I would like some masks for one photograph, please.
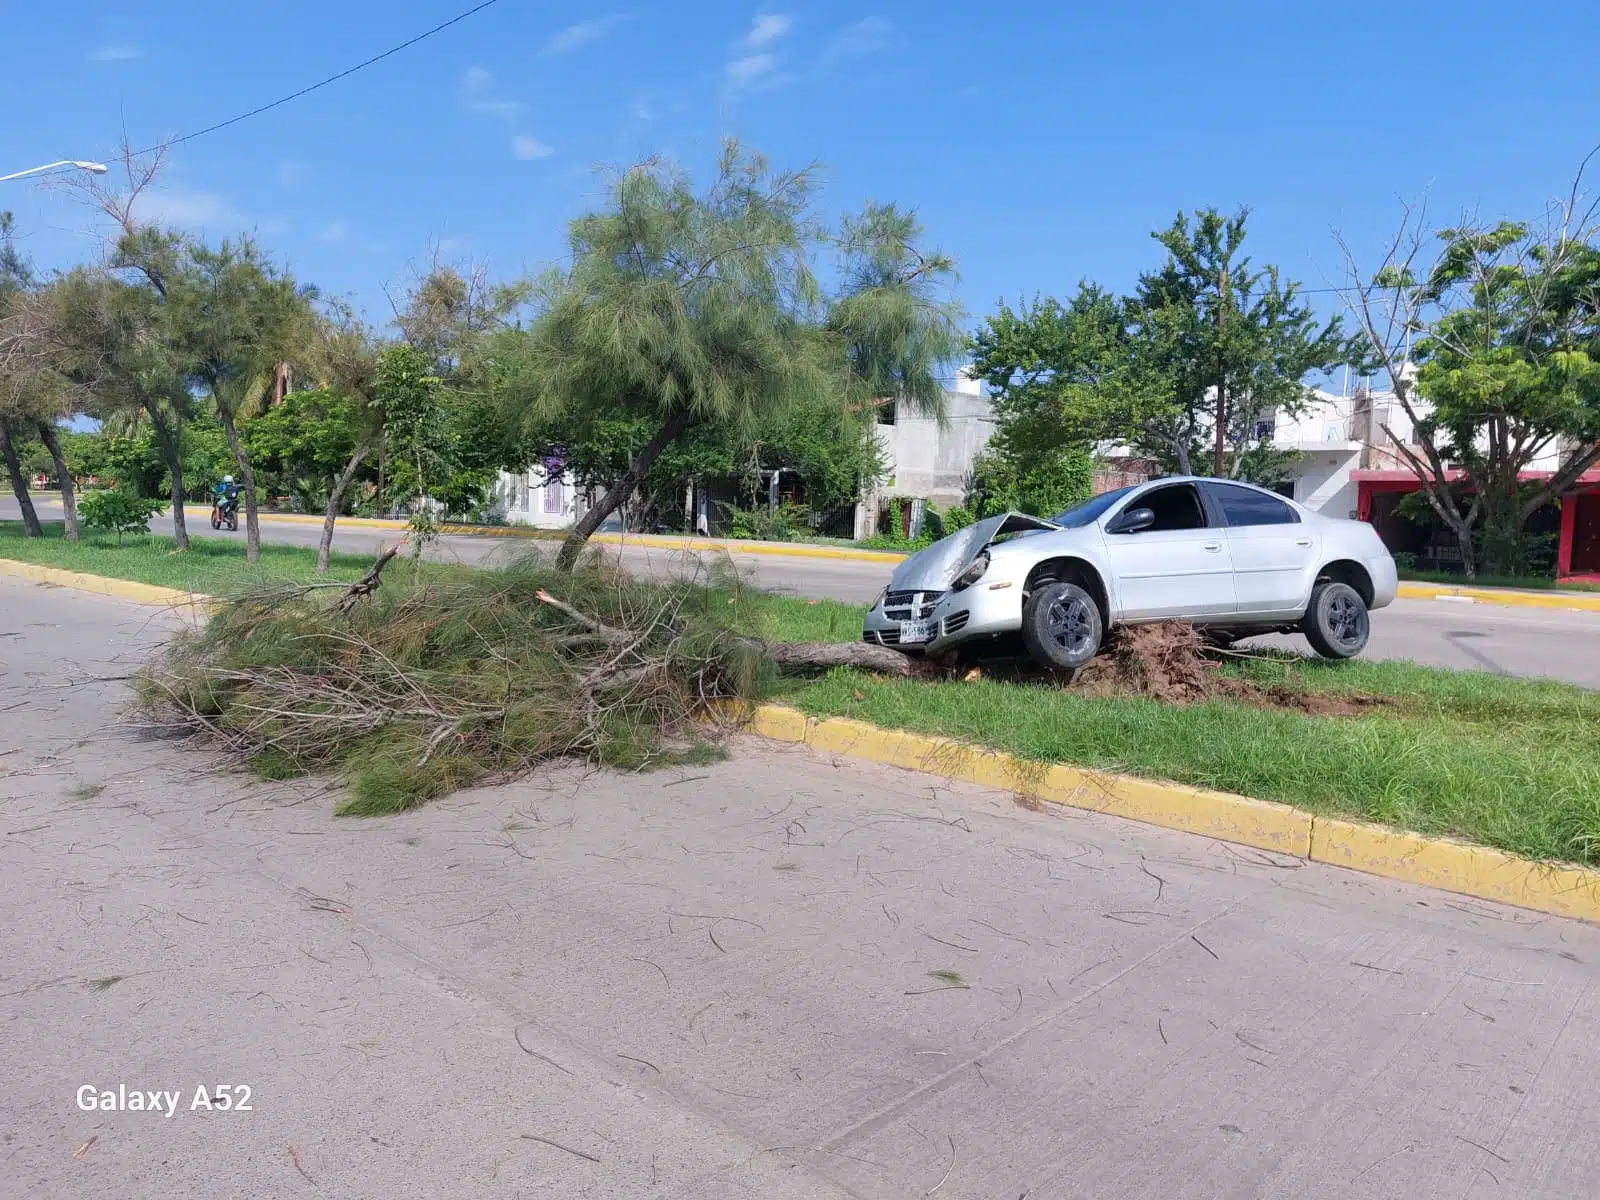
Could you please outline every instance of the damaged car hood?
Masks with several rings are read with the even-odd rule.
[[[985,519],[956,532],[905,559],[890,576],[889,588],[895,591],[910,590],[947,591],[956,577],[993,539],[1008,533],[1057,530],[1057,526],[1048,521],[1021,513],[1013,512]]]

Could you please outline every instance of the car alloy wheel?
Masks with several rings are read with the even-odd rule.
[[[1084,654],[1095,643],[1097,622],[1088,602],[1077,596],[1067,596],[1052,600],[1046,615],[1046,625],[1049,637],[1066,654],[1075,658]]]
[[[1369,618],[1366,610],[1357,597],[1341,594],[1330,599],[1327,611],[1327,626],[1330,637],[1344,646],[1360,648],[1366,642]]]
[[[1068,582],[1044,583],[1029,596],[1023,607],[1021,634],[1027,653],[1041,665],[1057,671],[1074,671],[1083,666],[1098,653],[1103,635],[1103,622],[1093,597],[1077,584]]]

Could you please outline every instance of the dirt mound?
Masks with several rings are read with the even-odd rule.
[[[1217,663],[1202,656],[1205,646],[1195,627],[1185,622],[1167,621],[1149,624],[1116,627],[1099,655],[1075,675],[1073,685],[1120,694],[1133,694],[1176,703],[1190,703],[1221,694],[1225,682],[1216,672]]]
[[[1139,696],[1179,705],[1214,699],[1230,699],[1268,709],[1285,710],[1319,716],[1355,716],[1388,706],[1392,702],[1386,697],[1358,694],[1335,695],[1304,690],[1288,680],[1264,685],[1221,672],[1222,661],[1194,627],[1186,622],[1169,621],[1115,628],[1100,655],[1065,684],[1088,694],[1102,696]]]

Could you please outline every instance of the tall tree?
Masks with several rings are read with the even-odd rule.
[[[0,211],[0,454],[23,519],[26,537],[43,536],[15,444],[30,423],[30,391],[41,368],[36,337],[27,322],[23,304],[34,283],[31,267],[15,246],[12,213]]]
[[[254,469],[237,429],[240,419],[257,413],[269,403],[281,364],[308,351],[313,327],[312,294],[266,258],[252,239],[244,238],[213,248],[186,240],[165,283],[174,356],[192,389],[205,392],[222,427],[239,472],[246,508],[246,560],[254,563],[260,556],[259,503]]]
[[[836,240],[841,286],[828,305],[825,330],[842,345],[857,403],[905,402],[916,414],[943,416],[942,370],[965,350],[964,311],[945,292],[956,273],[953,259],[937,249],[918,249],[925,232],[913,212],[874,202],[867,204],[860,214],[845,218]]]
[[[576,219],[568,231],[572,266],[544,281],[544,310],[527,335],[502,342],[505,392],[512,409],[527,421],[574,409],[649,420],[653,432],[621,475],[582,517],[561,547],[558,563],[570,569],[591,534],[630,496],[664,450],[692,428],[709,422],[747,433],[762,415],[826,395],[839,378],[828,368],[812,318],[821,298],[807,257],[817,235],[808,210],[814,186],[812,169],[774,173],[763,159],[730,142],[723,147],[716,178],[704,193],[696,193],[686,177],[653,161],[630,168],[613,183],[608,209]]]
[[[1581,168],[1568,196],[1535,222],[1460,223],[1430,234],[1425,208],[1408,208],[1376,271],[1362,271],[1350,246],[1339,238],[1347,273],[1346,301],[1366,340],[1369,370],[1386,373],[1399,406],[1412,425],[1409,439],[1384,428],[1392,447],[1413,470],[1430,510],[1455,534],[1465,573],[1516,574],[1526,568],[1524,526],[1533,512],[1556,499],[1600,458],[1600,221],[1580,201]],[[1526,478],[1536,461],[1553,454],[1556,468],[1544,478]]]
[[[1283,282],[1276,265],[1257,270],[1241,252],[1246,236],[1247,208],[1225,218],[1215,207],[1195,211],[1193,223],[1181,212],[1169,227],[1152,235],[1169,253],[1161,269],[1143,275],[1129,307],[1133,351],[1154,377],[1164,377],[1171,389],[1171,405],[1152,423],[1162,442],[1174,449],[1181,471],[1191,474],[1190,459],[1203,437],[1210,441],[1211,472],[1218,477],[1242,477],[1259,457],[1251,453],[1259,421],[1274,412],[1302,412],[1309,398],[1306,375],[1330,370],[1358,356],[1357,342],[1344,334],[1338,316],[1319,322],[1311,306],[1300,299],[1298,283]]]
[[[111,274],[80,267],[57,281],[50,289],[50,320],[57,368],[77,390],[89,415],[129,428],[147,420],[156,446],[167,469],[175,544],[181,551],[189,546],[184,514],[185,482],[183,444],[185,423],[194,415],[195,405],[180,365],[173,356],[165,297],[145,278],[134,283]]]
[[[349,436],[349,453],[335,473],[329,491],[316,562],[316,573],[326,573],[336,520],[342,510],[344,498],[359,469],[378,447],[384,433],[384,408],[377,390],[379,343],[370,330],[342,306],[338,306],[319,323],[319,364],[329,380],[331,390],[342,402],[337,409],[339,419],[322,423],[334,426],[337,433]]]

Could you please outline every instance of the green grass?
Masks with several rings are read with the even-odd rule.
[[[1180,708],[1140,698],[1092,698],[1045,686],[988,681],[952,685],[887,679],[844,670],[788,691],[787,700],[814,716],[836,715],[984,744],[1041,762],[1059,762],[1162,779],[1283,802],[1323,815],[1370,820],[1430,834],[1456,836],[1533,858],[1600,864],[1600,695],[1570,686],[1392,663],[1304,664],[1250,662],[1230,669],[1266,683],[1292,673],[1308,691],[1371,693],[1395,697],[1395,707],[1356,717],[1315,717],[1222,700]]]
[[[1540,576],[1505,576],[1481,575],[1470,579],[1459,573],[1403,568],[1398,571],[1400,581],[1426,583],[1461,587],[1504,588],[1520,590],[1600,591],[1600,584],[1574,580],[1561,580]]]
[[[1046,686],[985,680],[967,684],[887,680],[848,670],[782,686],[781,697],[816,716],[837,715],[985,744],[1042,762],[1062,762],[1174,781],[1288,803],[1318,814],[1376,821],[1429,834],[1453,835],[1533,858],[1600,864],[1600,694],[1565,685],[1388,662],[1333,663],[1266,656],[1229,664],[1226,670],[1261,683],[1286,682],[1303,691],[1393,696],[1393,706],[1354,717],[1315,717],[1222,700],[1181,708],[1139,698],[1093,698]],[[75,547],[55,537],[25,540],[17,523],[0,523],[0,556],[219,595],[237,594],[264,580],[310,579],[314,557],[309,549],[267,545],[258,568],[244,565],[242,542],[198,539],[189,553],[175,554],[168,539],[89,539]],[[734,625],[773,640],[853,641],[859,636],[862,607],[723,587],[709,601],[730,606]],[[365,557],[334,556],[333,578],[355,578],[369,565]],[[276,764],[265,760],[258,769],[273,775]],[[469,568],[425,567],[451,573]]]
[[[45,523],[45,538],[25,538],[20,521],[0,521],[0,557],[221,597],[242,594],[263,583],[314,580],[315,552],[308,548],[263,543],[259,564],[246,564],[242,530],[237,541],[195,537],[188,552],[177,552],[171,536],[125,536],[119,546],[116,535],[88,531],[77,545],[64,541],[60,523]],[[327,580],[359,579],[373,561],[368,555],[331,554]],[[427,570],[449,570],[428,565]]]

